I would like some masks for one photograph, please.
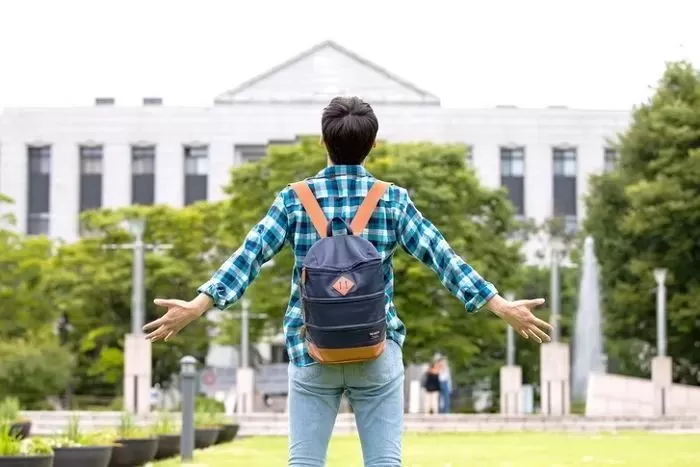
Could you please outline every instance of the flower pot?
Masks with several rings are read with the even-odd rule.
[[[12,433],[20,439],[28,438],[30,433],[32,424],[31,420],[17,420],[10,425],[10,432]]]
[[[136,467],[141,466],[153,460],[158,448],[158,438],[151,438],[123,439],[116,440],[117,445],[113,447],[112,456],[108,467]]]
[[[80,447],[68,447],[54,448],[54,456],[53,467],[108,467],[112,454],[113,446],[82,446]]]
[[[234,440],[239,430],[240,426],[239,424],[232,423],[230,424],[226,424],[222,425],[217,439],[216,444],[220,444],[230,442]]]
[[[158,448],[155,457],[156,460],[164,459],[177,456],[180,452],[180,434],[175,434],[173,435],[158,435]]]
[[[53,461],[53,455],[28,456],[0,456],[0,467],[52,467]]]
[[[203,449],[212,446],[216,441],[220,431],[220,428],[216,427],[209,428],[195,428],[195,449]]]

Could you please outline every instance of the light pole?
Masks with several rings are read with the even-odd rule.
[[[194,441],[194,406],[196,385],[197,367],[197,360],[191,356],[185,356],[180,361],[181,368],[180,379],[182,399],[182,411],[181,430],[180,449],[182,461],[192,461],[195,442]]]
[[[143,326],[145,322],[145,250],[165,250],[171,248],[171,245],[159,244],[144,244],[144,237],[146,222],[144,218],[133,218],[125,220],[125,227],[132,235],[133,243],[127,244],[106,244],[103,248],[112,250],[121,249],[133,250],[132,271],[131,327],[131,333],[125,336],[124,347],[124,401],[125,409],[132,413],[148,413],[150,409],[150,398],[152,369],[151,352],[151,342],[144,339]]]
[[[507,366],[515,366],[515,354],[516,350],[515,345],[515,338],[513,326],[507,325],[507,355]],[[506,301],[513,301],[515,296],[511,291],[505,294]]]
[[[550,323],[553,327],[552,334],[552,342],[559,342],[560,338],[560,276],[560,264],[564,248],[563,241],[557,236],[550,237],[551,263],[550,288],[551,310]]]
[[[667,273],[666,269],[659,268],[654,270],[654,276],[657,284],[656,295],[656,306],[657,328],[657,338],[658,356],[665,357],[667,352],[666,319],[666,284],[665,284]]]

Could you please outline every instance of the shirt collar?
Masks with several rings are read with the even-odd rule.
[[[365,176],[372,176],[369,172],[360,165],[332,165],[325,168],[317,173],[314,178],[329,178],[341,176],[356,176],[360,177]]]

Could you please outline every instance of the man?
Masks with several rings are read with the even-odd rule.
[[[257,276],[263,264],[268,261],[287,243],[294,249],[295,259],[290,298],[284,321],[284,329],[289,357],[289,467],[324,466],[329,441],[343,392],[347,394],[356,418],[365,466],[400,466],[404,395],[403,391],[404,371],[401,348],[406,334],[406,330],[393,304],[393,282],[392,255],[399,246],[431,268],[446,286],[471,312],[485,306],[512,326],[525,338],[548,342],[549,325],[532,314],[531,310],[545,301],[541,299],[509,302],[501,297],[493,285],[483,279],[453,251],[436,227],[418,211],[404,188],[391,185],[379,201],[371,217],[370,227],[361,234],[376,247],[383,260],[387,338],[385,351],[376,360],[335,365],[318,364],[310,356],[302,334],[303,322],[299,287],[302,263],[307,251],[320,238],[294,191],[288,186],[279,193],[264,218],[250,230],[242,245],[198,291],[199,295],[191,301],[155,299],[156,305],[167,308],[165,315],[144,327],[152,341],[170,338],[213,306],[223,310],[240,299],[246,289]],[[324,109],[321,120],[322,140],[328,153],[329,166],[306,181],[327,219],[351,219],[376,180],[362,165],[374,146],[378,130],[378,121],[370,105],[357,98],[336,97]]]

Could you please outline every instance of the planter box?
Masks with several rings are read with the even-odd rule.
[[[164,459],[174,457],[180,454],[180,435],[179,434],[175,435],[158,435],[158,448],[155,457],[156,460]]]
[[[53,461],[53,455],[44,455],[40,456],[0,456],[0,467],[52,467]]]
[[[54,449],[54,456],[53,467],[108,467],[112,454],[113,446],[84,446],[82,447],[66,447]]]
[[[10,426],[10,432],[14,434],[20,439],[23,439],[29,437],[31,429],[32,424],[31,420],[18,420],[20,421],[13,422]]]
[[[142,466],[153,460],[158,448],[158,438],[125,439],[120,439],[115,442],[119,445],[113,447],[112,456],[108,467],[137,467]]]
[[[203,449],[212,446],[216,441],[221,430],[222,429],[218,428],[195,428],[195,449]]]
[[[222,426],[217,439],[216,444],[221,444],[233,441],[236,437],[238,433],[240,426],[239,424],[224,424]]]

